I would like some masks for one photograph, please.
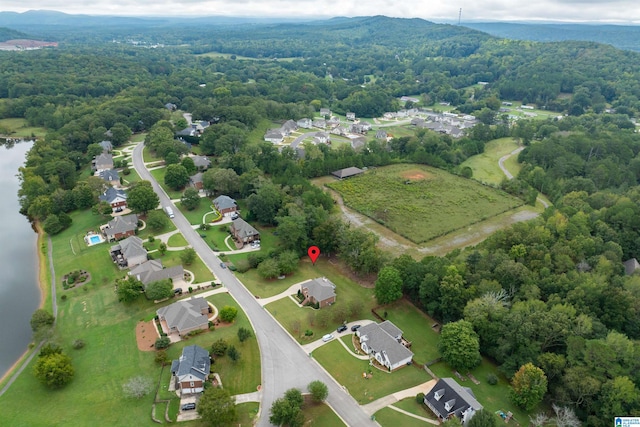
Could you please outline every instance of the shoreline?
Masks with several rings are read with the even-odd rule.
[[[35,242],[36,248],[38,271],[38,286],[40,290],[40,302],[37,309],[43,308],[48,294],[47,276],[46,254],[41,252],[41,247],[45,239],[44,232],[39,223],[34,223],[33,228],[37,235],[36,244]],[[34,342],[29,343],[27,348],[0,378],[0,385],[1,385],[12,376],[15,371],[20,367],[31,352],[36,346]],[[46,250],[46,244],[44,248]]]

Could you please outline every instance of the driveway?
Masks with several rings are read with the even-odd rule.
[[[328,386],[329,394],[327,402],[347,425],[355,427],[378,425],[336,381],[291,338],[282,327],[256,300],[230,270],[221,268],[219,259],[193,229],[185,217],[171,202],[169,198],[144,166],[142,155],[143,143],[134,148],[132,164],[142,179],[150,181],[159,198],[162,207],[170,206],[174,208],[175,216],[173,222],[182,233],[190,246],[194,248],[208,268],[218,277],[246,314],[254,328],[260,349],[262,380],[262,395],[260,415],[257,426],[271,426],[268,418],[269,410],[274,401],[282,396],[287,389],[295,387],[304,390],[311,381],[320,380]]]

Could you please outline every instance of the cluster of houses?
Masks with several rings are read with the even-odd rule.
[[[459,138],[464,136],[465,130],[473,127],[480,122],[473,115],[460,115],[448,112],[438,113],[427,111],[421,111],[419,116],[411,118],[411,124],[419,128],[425,128],[440,133],[449,135],[454,138]]]

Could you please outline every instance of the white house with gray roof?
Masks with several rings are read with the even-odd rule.
[[[303,306],[307,302],[314,304],[318,303],[319,309],[330,305],[334,303],[336,299],[336,285],[325,277],[314,279],[301,283],[301,292],[305,297],[305,301],[303,301]]]
[[[172,375],[171,380],[175,387],[175,389],[180,391],[181,396],[197,394],[204,392],[204,384],[208,378],[210,371],[211,361],[208,351],[196,345],[192,345],[183,348],[180,358],[172,361],[171,369]]]
[[[476,399],[471,389],[461,386],[452,378],[441,378],[429,392],[424,395],[424,402],[433,412],[437,416],[439,420],[444,421],[455,416],[466,426],[470,419],[474,416],[477,411],[484,408]]]
[[[391,322],[387,320],[379,324],[373,323],[363,326],[356,331],[362,350],[372,358],[391,371],[411,363],[414,354],[403,343],[407,341],[402,338],[402,331]]]
[[[195,330],[204,330],[208,329],[208,320],[209,306],[207,302],[204,298],[199,297],[179,301],[168,306],[159,309],[157,312],[163,331],[169,335],[174,334],[181,336]]]

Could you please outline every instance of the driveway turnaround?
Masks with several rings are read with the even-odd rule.
[[[311,381],[320,380],[328,386],[329,395],[326,401],[346,424],[351,427],[370,426],[378,425],[338,383],[290,337],[277,321],[259,304],[256,299],[242,284],[229,269],[222,269],[218,258],[192,227],[182,213],[172,204],[170,199],[145,167],[142,157],[143,144],[139,143],[133,151],[133,164],[141,179],[150,181],[159,198],[162,207],[171,206],[175,214],[174,223],[184,236],[188,243],[198,254],[204,263],[225,286],[247,315],[254,328],[260,349],[262,377],[262,398],[258,426],[270,426],[268,419],[271,405],[278,398],[282,396],[287,389],[295,387],[303,391]]]

